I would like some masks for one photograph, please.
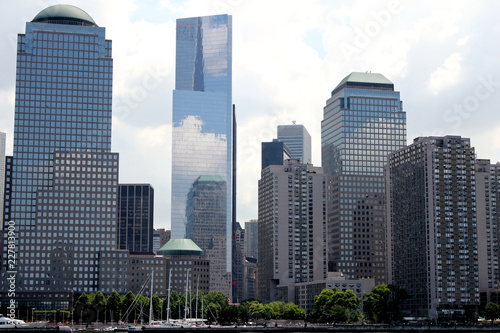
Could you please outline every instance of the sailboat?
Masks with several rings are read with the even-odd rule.
[[[170,267],[169,274],[168,297],[167,313],[167,317],[165,321],[155,321],[153,317],[153,305],[152,301],[153,289],[153,277],[151,282],[150,305],[149,321],[148,325],[144,326],[144,330],[160,330],[180,328],[187,328],[192,326],[182,321],[170,321],[170,301],[171,279],[171,273],[172,269]]]

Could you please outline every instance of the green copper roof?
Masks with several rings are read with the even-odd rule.
[[[216,175],[202,175],[196,180],[199,182],[217,182],[217,183],[221,182],[223,183],[224,181],[220,176]]]
[[[378,73],[371,73],[353,72],[344,78],[336,87],[332,92],[332,96],[339,91],[344,88],[353,87],[351,88],[373,89],[390,90],[394,90],[394,84],[384,76]]]
[[[97,25],[90,15],[81,9],[75,6],[61,4],[48,7],[36,15],[32,22],[52,23],[61,24],[80,25],[93,26],[97,26]]]
[[[200,248],[190,239],[171,239],[157,251],[159,255],[188,255],[203,256],[205,252]]]

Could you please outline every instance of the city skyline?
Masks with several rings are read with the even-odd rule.
[[[113,100],[113,151],[120,152],[120,182],[151,183],[155,188],[155,228],[170,227],[170,155],[172,96],[175,69],[175,19],[226,13],[234,16],[234,72],[233,101],[237,105],[238,128],[238,221],[246,221],[257,216],[257,182],[260,170],[260,143],[276,138],[276,125],[302,123],[312,135],[313,165],[320,165],[320,121],[325,100],[338,81],[353,71],[369,71],[381,73],[394,83],[404,95],[404,110],[408,112],[408,144],[417,136],[457,134],[471,138],[479,158],[488,158],[494,163],[500,159],[499,115],[494,112],[500,98],[500,72],[493,66],[497,50],[487,37],[499,30],[493,14],[500,5],[492,2],[487,9],[469,2],[411,3],[406,1],[394,2],[340,2],[333,6],[324,1],[314,1],[304,9],[299,2],[275,3],[232,1],[201,2],[197,1],[129,1],[100,3],[96,1],[68,1],[89,13],[98,25],[107,29],[107,38],[113,40],[114,75]],[[0,83],[0,131],[7,132],[7,153],[11,155],[13,134],[16,34],[40,11],[57,1],[25,1],[2,5],[2,31],[5,38],[0,41],[3,77]],[[256,21],[251,18],[258,13],[263,19]]]

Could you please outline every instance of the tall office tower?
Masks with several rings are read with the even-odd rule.
[[[266,302],[278,300],[295,302],[295,284],[299,283],[325,279],[327,275],[326,248],[326,223],[325,180],[322,168],[307,164],[292,159],[286,161],[283,166],[271,165],[261,171],[261,178],[259,182],[259,223],[258,232],[259,236],[258,285],[258,296],[261,301]]]
[[[403,110],[399,92],[394,91],[394,84],[381,74],[369,73],[352,73],[341,81],[333,91],[325,106],[322,124],[322,163],[328,184],[327,204],[328,208],[328,245],[329,271],[340,272],[349,279],[374,278],[376,284],[386,283],[385,253],[385,185],[383,167],[387,160],[387,154],[406,146],[406,114]]]
[[[81,9],[68,5],[55,5],[42,11],[30,22],[26,23],[26,34],[18,35],[14,141],[10,197],[6,206],[4,228],[12,220],[18,231],[18,261],[16,283],[16,295],[25,292],[72,290],[76,292],[92,292],[99,289],[99,252],[116,250],[116,239],[118,172],[118,154],[111,153],[111,122],[112,74],[111,41],[105,39],[105,28],[97,26],[91,17]],[[69,299],[57,304],[58,308],[69,307]],[[6,261],[2,268],[7,271]],[[7,285],[2,281],[3,291]]]
[[[137,253],[153,253],[153,224],[154,202],[154,188],[149,184],[119,184],[118,193],[118,217],[117,248],[126,250]]]
[[[261,145],[262,149],[261,154],[261,170],[270,165],[283,165],[286,159],[291,159],[292,154],[290,150],[287,145],[283,142],[275,139],[271,142],[262,142]]]
[[[219,280],[217,290],[223,292],[231,298],[232,245],[234,192],[233,187],[234,167],[234,111],[232,107],[232,17],[228,15],[177,19],[176,76],[175,89],[173,93],[172,182],[172,196],[171,215],[172,239],[186,238],[187,232],[200,232],[187,229],[187,205],[189,192],[200,177],[219,177],[224,184],[224,207],[217,206],[220,210],[212,212],[222,219],[224,229],[206,237],[221,238],[217,246],[223,255],[218,262],[211,262],[211,271]],[[202,243],[195,240],[198,245],[208,254],[210,249],[204,248]]]
[[[310,164],[312,163],[311,150],[311,136],[303,125],[298,125],[294,124],[292,125],[278,125],[277,130],[277,139],[285,143],[290,150],[292,159],[299,159],[301,163]]]
[[[477,222],[478,256],[479,287],[480,297],[480,305],[483,306],[490,302],[494,302],[498,304],[500,300],[500,282],[499,261],[500,217],[497,213],[497,203],[500,199],[500,164],[490,164],[490,160],[482,160],[478,159],[475,166]]]
[[[2,132],[0,132],[0,209],[4,210],[4,200],[5,188],[6,166],[6,134]],[[0,217],[0,220],[2,226],[3,224],[3,213]]]
[[[249,222],[245,222],[245,253],[246,257],[252,257],[258,259],[258,220],[250,220]]]
[[[474,148],[470,146],[470,140],[459,136],[417,138],[411,145],[389,155],[386,172],[387,182],[387,220],[388,282],[405,289],[413,296],[402,305],[402,309],[410,316],[438,318],[438,316],[461,315],[468,310],[475,310],[479,304],[477,223],[476,214],[475,163]]]

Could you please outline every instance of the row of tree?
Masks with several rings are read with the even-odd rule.
[[[246,322],[254,320],[282,319],[303,320],[307,317],[305,311],[294,303],[274,302],[264,305],[256,300],[247,300],[238,306],[228,304],[227,298],[220,292],[210,292],[206,295],[201,292],[197,294],[189,292],[180,296],[175,290],[170,293],[170,303],[167,298],[161,299],[155,294],[152,299],[153,313],[153,320],[165,320],[167,316],[171,319],[192,318],[204,318],[212,322]],[[100,292],[89,294],[81,294],[75,303],[73,314],[75,322],[82,322],[82,323],[119,321],[130,322],[149,322],[150,298],[140,295],[134,295],[131,291],[121,297],[116,291],[107,298]]]

